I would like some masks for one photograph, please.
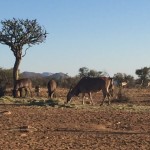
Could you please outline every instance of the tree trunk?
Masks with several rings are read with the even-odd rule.
[[[16,80],[20,79],[19,78],[19,72],[18,71],[21,60],[20,56],[18,59],[16,56],[16,58],[13,70],[13,84],[14,82],[13,95],[15,97],[17,97],[16,84]]]

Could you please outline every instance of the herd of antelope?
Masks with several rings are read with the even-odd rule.
[[[97,77],[93,78],[89,77],[84,77],[73,87],[71,87],[66,97],[67,99],[66,103],[70,103],[73,96],[78,96],[81,92],[82,96],[82,102],[84,105],[84,98],[86,93],[89,95],[91,104],[93,104],[93,100],[92,97],[91,92],[97,92],[101,90],[102,90],[103,95],[103,99],[101,104],[102,106],[106,97],[108,98],[108,104],[110,104],[110,97],[113,96],[114,85],[113,84],[113,78],[107,77]],[[25,79],[21,79],[17,80],[14,88],[12,92],[14,97],[18,97],[18,96],[22,97],[22,91],[24,88],[25,94],[26,97],[29,91],[32,98],[32,81],[28,78],[23,78]],[[47,84],[48,96],[49,98],[53,98],[55,97],[55,93],[57,86],[57,84],[55,80],[50,80]],[[38,97],[40,94],[40,86],[36,86],[35,88],[35,92]]]
[[[14,98],[15,97],[22,97],[22,92],[24,88],[25,91],[25,95],[26,97],[29,91],[30,93],[31,98],[32,96],[32,81],[28,78],[22,78],[24,79],[20,79],[16,81],[14,89],[12,90]],[[47,85],[48,93],[48,97],[53,98],[54,96],[55,91],[57,87],[57,84],[55,80],[50,80]],[[35,92],[37,96],[40,96],[41,88],[40,90],[40,85],[36,85],[38,86],[35,86]]]
[[[66,96],[66,103],[70,103],[72,98],[72,97],[77,96],[81,93],[82,95],[82,102],[84,105],[84,100],[86,92],[88,94],[90,99],[90,103],[93,104],[93,100],[92,97],[91,92],[97,92],[101,90],[103,95],[103,98],[101,104],[102,106],[106,98],[108,99],[108,103],[109,105],[111,101],[110,100],[113,95],[115,83],[114,84],[113,78],[107,77],[84,77],[80,79],[80,81],[73,87],[71,87]],[[26,97],[29,92],[30,92],[30,96],[32,97],[32,81],[28,78],[25,78],[17,80],[13,90],[12,91],[13,96],[16,97],[22,97],[22,92],[24,88],[25,94]],[[51,98],[51,99],[55,97],[55,93],[56,91],[57,85],[56,81],[52,79],[47,84],[47,89],[48,97]],[[35,90],[36,96],[40,96],[40,86],[38,85],[39,86],[35,86]],[[127,86],[128,83],[126,82],[121,82],[119,86],[123,87],[123,88]],[[150,84],[150,83],[148,84],[149,86]]]

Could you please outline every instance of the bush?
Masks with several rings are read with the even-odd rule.
[[[114,101],[119,102],[125,102],[123,103],[128,102],[129,102],[129,98],[130,97],[126,96],[125,91],[124,94],[122,88],[119,88],[119,90],[116,96],[116,100]]]

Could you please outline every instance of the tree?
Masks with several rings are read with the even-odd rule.
[[[96,71],[92,69],[93,70],[89,70],[88,75],[88,76],[92,77],[96,77],[97,75],[97,71]]]
[[[127,85],[131,87],[132,86],[133,86],[134,81],[134,77],[130,75],[128,75],[124,73],[118,73],[114,75],[114,81],[118,83],[115,84],[119,85],[123,82],[127,82],[129,84]]]
[[[150,77],[150,67],[143,67],[145,68],[137,69],[135,72],[135,74],[140,78],[138,79],[142,81],[141,82],[143,85],[142,86],[146,83],[144,82],[148,82],[147,81]]]
[[[105,76],[106,73],[101,71],[98,71],[91,69],[90,70],[86,67],[81,67],[83,68],[79,68],[79,76],[80,78],[85,77],[98,77]]]
[[[118,83],[119,84],[124,81],[124,78],[126,75],[122,73],[116,73],[118,74],[114,74],[114,81],[115,79]]]
[[[79,74],[80,78],[87,76],[88,76],[89,69],[86,67],[81,67],[83,68],[79,68]]]
[[[102,76],[102,72],[100,70],[99,72],[95,70],[91,69],[90,71],[89,69],[88,76],[91,77],[98,77]]]
[[[33,45],[42,43],[46,38],[47,33],[46,30],[41,27],[37,22],[37,20],[30,20],[26,19],[26,20],[21,19],[17,19],[13,18],[12,20],[7,20],[1,21],[2,26],[2,30],[0,32],[0,43],[3,44],[8,45],[13,53],[15,57],[15,63],[13,69],[13,74],[14,90],[16,86],[16,80],[19,78],[18,73],[19,66],[22,59],[26,54],[26,51]],[[26,47],[23,55],[23,48],[25,45]]]

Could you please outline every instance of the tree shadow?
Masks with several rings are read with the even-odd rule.
[[[132,102],[128,100],[130,99],[125,99],[121,98],[123,99],[112,99],[111,102],[114,103],[123,104],[132,103]]]
[[[38,100],[40,101],[36,100],[33,100],[26,105],[28,106],[47,106],[56,107],[54,106],[59,105],[59,101],[57,100],[50,99],[48,100]]]
[[[4,101],[2,98],[0,105],[1,106],[5,106],[3,107],[12,106],[41,106],[41,107],[47,106],[59,108],[65,107],[63,108],[73,108],[76,106],[72,105],[68,105],[63,102],[60,101],[56,99],[39,99],[41,100],[34,99],[30,99],[18,98],[20,99],[16,98],[18,99],[12,99],[8,100],[8,103],[5,98]]]

